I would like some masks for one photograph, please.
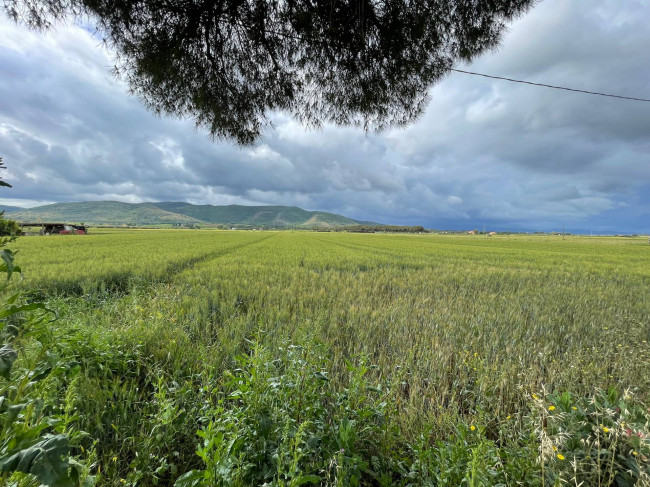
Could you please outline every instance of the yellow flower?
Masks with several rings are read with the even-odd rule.
[[[557,458],[560,460],[564,460],[566,458],[561,454],[557,454]]]
[[[634,451],[632,451],[632,453],[634,456],[638,456],[638,452]]]
[[[557,451],[557,448],[554,444],[552,447],[553,451]]]
[[[509,415],[506,417],[506,420],[512,419],[510,418],[513,416]]]
[[[473,425],[471,425],[470,428],[471,431],[473,431],[477,428]]]
[[[547,410],[552,411],[556,409],[555,406],[552,405],[547,408],[549,409]]]
[[[532,394],[533,399],[538,399],[538,396],[536,394]]]
[[[577,410],[577,407],[573,406],[572,405],[572,410]]]
[[[608,428],[603,426],[602,428],[605,433],[608,433],[609,431],[609,429]]]

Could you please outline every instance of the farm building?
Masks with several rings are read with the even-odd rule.
[[[60,235],[71,234],[84,235],[88,233],[85,225],[80,225],[64,223],[19,223],[23,230],[23,234],[25,234],[25,228],[39,228],[39,235],[51,235],[62,234]]]

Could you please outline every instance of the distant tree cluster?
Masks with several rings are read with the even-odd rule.
[[[0,212],[0,237],[13,237],[20,236],[22,231],[22,230],[19,224],[13,220],[9,220],[4,217],[4,212]]]
[[[16,237],[21,235],[21,228],[15,221],[4,218],[4,210],[0,214],[0,246],[5,245]],[[7,187],[11,188],[11,185],[0,178],[0,187]],[[2,157],[0,157],[0,169],[6,169],[6,166],[4,165]]]
[[[428,230],[421,226],[407,226],[385,225],[354,225],[352,226],[348,226],[337,228],[334,231],[339,231],[355,233],[428,233]]]
[[[86,15],[95,20],[98,31],[117,54],[116,72],[123,75],[131,88],[153,112],[191,118],[215,137],[231,139],[241,144],[252,144],[270,124],[269,112],[285,110],[307,126],[318,126],[325,122],[376,129],[407,124],[424,112],[430,86],[444,77],[456,62],[465,61],[497,46],[508,22],[531,7],[535,0],[218,0],[210,1],[182,0],[3,0],[5,12],[14,20],[40,30],[61,19]]]

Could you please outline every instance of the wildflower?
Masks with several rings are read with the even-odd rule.
[[[557,454],[557,458],[560,460],[564,460],[566,458],[561,454]]]
[[[635,456],[638,456],[638,452],[637,452],[633,450],[631,453]]]
[[[572,405],[572,410],[577,410],[577,407],[573,406]]]
[[[475,352],[474,355],[475,358],[478,357],[478,353]]]
[[[553,451],[557,452],[557,448],[554,444],[552,447]]]
[[[506,420],[508,420],[512,418],[511,414],[510,416],[509,414],[506,418]]]
[[[535,400],[539,399],[537,395],[536,394],[532,394],[533,399],[537,399]]]
[[[470,428],[471,431],[475,431],[476,427],[473,425],[471,425]]]
[[[552,405],[548,407],[549,412],[550,411],[554,411],[556,409],[555,406]]]
[[[602,427],[602,428],[604,432],[605,433],[609,433],[609,429],[607,427],[603,426]]]

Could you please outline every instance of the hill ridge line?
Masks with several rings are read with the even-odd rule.
[[[68,223],[82,223],[88,225],[154,226],[163,225],[194,227],[207,226],[278,228],[333,228],[354,225],[375,223],[356,220],[342,215],[318,210],[306,210],[296,206],[270,205],[195,205],[190,203],[169,201],[130,203],[115,201],[86,201],[84,202],[61,202],[8,212],[6,216],[21,222],[48,221],[62,221]]]

